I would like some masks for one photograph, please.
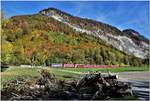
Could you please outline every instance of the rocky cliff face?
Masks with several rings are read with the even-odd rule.
[[[43,10],[39,12],[41,14],[55,19],[56,20],[61,22],[67,25],[75,30],[85,34],[91,35],[96,37],[102,40],[108,44],[109,44],[118,49],[124,52],[135,56],[141,58],[145,58],[145,57],[148,53],[149,44],[149,40],[145,38],[145,37],[141,35],[137,32],[131,29],[126,29],[128,30],[121,31],[115,27],[112,26],[101,22],[96,21],[89,19],[85,19],[73,16],[57,9],[53,8],[49,8],[44,10]]]

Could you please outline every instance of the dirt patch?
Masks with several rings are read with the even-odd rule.
[[[126,72],[118,73],[119,77],[122,78],[128,79],[131,80],[145,80],[149,81],[150,72],[148,71],[144,71],[142,72]]]

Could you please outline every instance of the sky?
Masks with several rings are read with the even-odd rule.
[[[149,38],[149,4],[148,6],[149,2],[147,1],[2,1],[1,6],[3,11],[6,18],[10,18],[11,16],[22,15],[31,14],[35,14],[39,12],[39,11],[47,8],[52,7],[59,9],[75,16],[79,16],[79,17],[92,19],[106,23],[114,26],[121,30],[128,29],[133,29],[137,31],[146,37]]]

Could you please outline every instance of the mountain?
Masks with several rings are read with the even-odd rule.
[[[98,22],[93,20],[76,17],[66,13],[54,8],[50,8],[40,11],[40,13],[49,17],[51,17],[58,21],[62,22],[72,28],[82,33],[86,33],[86,34],[94,36],[99,38],[107,43],[112,45],[114,47],[120,50],[129,54],[133,54],[135,56],[140,58],[144,58],[147,54],[148,52],[149,40],[144,37],[137,32],[131,29],[126,29],[128,30],[121,31],[118,29],[110,25],[102,23],[103,22]]]
[[[132,39],[136,45],[143,46],[141,47],[145,48],[143,47],[148,48],[149,42],[149,40],[143,36],[141,35],[139,35],[141,34],[137,32],[134,30],[130,29],[126,29],[124,30],[123,31],[124,35]]]
[[[40,65],[47,65],[51,63],[74,63],[97,64],[111,64],[128,65],[137,66],[141,65],[145,65],[145,61],[144,56],[148,50],[146,49],[148,44],[144,38],[138,34],[141,38],[132,37],[135,35],[130,35],[130,30],[121,31],[115,27],[104,23],[95,21],[90,19],[85,19],[77,17],[71,15],[54,8],[50,8],[43,10],[36,14],[30,15],[26,15],[14,16],[9,19],[2,20],[2,51],[1,55],[3,63],[15,65],[25,64]],[[135,42],[145,42],[145,46],[142,47]]]

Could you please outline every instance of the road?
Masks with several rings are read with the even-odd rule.
[[[131,84],[133,91],[137,96],[139,100],[149,100],[150,89],[149,86],[149,77],[150,73],[149,75],[150,72],[146,71],[148,72],[128,72],[118,73],[119,79],[121,81],[127,82],[127,83]]]

